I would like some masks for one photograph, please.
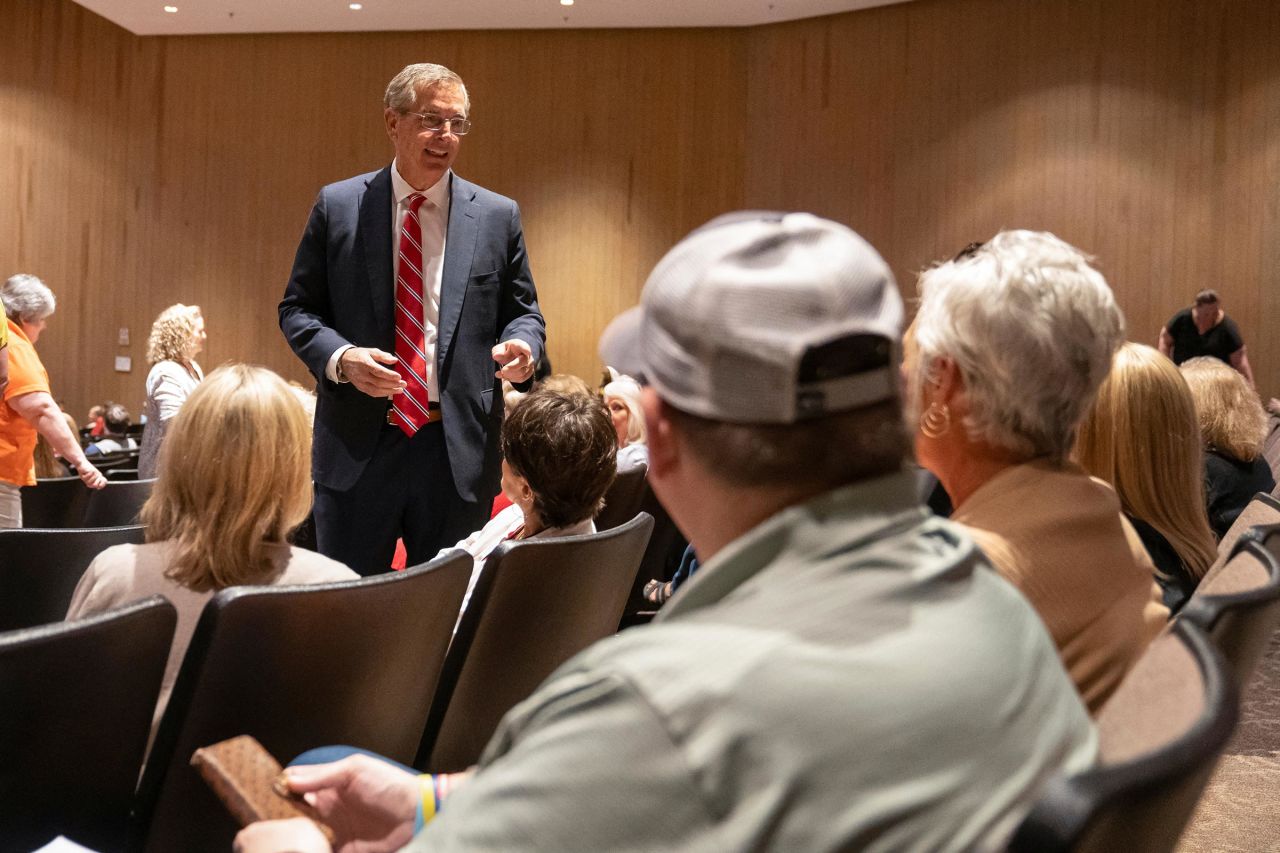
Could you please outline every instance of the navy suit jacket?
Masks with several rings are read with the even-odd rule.
[[[331,354],[345,344],[394,351],[394,292],[392,256],[392,185],[390,167],[324,187],[317,198],[299,246],[278,317],[287,342],[318,380],[312,477],[320,485],[340,491],[352,488],[375,450],[379,433],[386,426],[387,400],[366,395],[349,383],[333,383],[324,374]],[[436,362],[446,444],[456,488],[465,501],[488,501],[496,493],[501,474],[497,443],[503,403],[490,349],[498,342],[515,338],[529,343],[535,362],[544,354],[545,330],[527,260],[517,203],[453,175],[442,281]]]

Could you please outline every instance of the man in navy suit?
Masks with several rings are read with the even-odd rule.
[[[526,385],[544,348],[545,330],[526,254],[516,202],[458,178],[450,168],[469,129],[469,97],[460,77],[441,65],[417,64],[406,67],[387,85],[384,119],[396,156],[387,168],[323,187],[312,210],[279,311],[281,328],[291,347],[318,379],[312,471],[316,486],[315,519],[319,551],[366,575],[388,570],[398,535],[404,538],[409,566],[428,559],[484,524],[501,475],[497,444],[503,405],[499,378]]]

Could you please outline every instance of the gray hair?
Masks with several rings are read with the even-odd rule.
[[[619,375],[603,387],[602,396],[607,407],[610,397],[619,400],[627,409],[629,414],[628,427],[626,438],[628,444],[647,444],[647,432],[643,410],[640,403],[641,388],[636,379],[626,375]]]
[[[919,355],[910,383],[912,406],[918,408],[921,389],[941,357],[954,361],[963,380],[971,407],[964,425],[971,439],[984,441],[1024,459],[1045,456],[1060,462],[1069,456],[1076,431],[1124,338],[1124,319],[1103,276],[1090,265],[1092,258],[1048,232],[1002,231],[976,251],[923,272],[919,284],[921,300],[914,333]]]
[[[53,314],[56,307],[56,300],[51,290],[36,276],[27,274],[18,274],[9,278],[0,289],[0,299],[3,303],[6,314],[15,321],[30,323],[37,322]]]
[[[430,63],[417,63],[406,66],[389,82],[384,97],[384,106],[403,114],[413,109],[419,94],[440,86],[456,87],[462,95],[465,113],[470,114],[470,102],[467,90],[460,76],[451,70],[441,65]]]

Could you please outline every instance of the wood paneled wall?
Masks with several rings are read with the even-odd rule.
[[[911,295],[916,269],[1002,227],[1048,228],[1094,253],[1121,299],[1134,338],[1152,342],[1162,322],[1204,285],[1218,286],[1243,328],[1263,392],[1280,393],[1280,238],[1280,14],[1271,0],[930,0],[758,29],[475,32],[137,38],[65,0],[0,0],[0,223],[0,274],[31,271],[52,285],[62,305],[39,345],[57,392],[78,415],[103,396],[140,406],[149,323],[163,307],[179,300],[204,306],[210,334],[205,367],[235,358],[262,363],[302,381],[307,377],[279,336],[274,312],[311,202],[321,184],[382,166],[391,155],[378,112],[384,83],[405,63],[430,58],[458,69],[471,89],[476,128],[464,144],[457,171],[520,202],[556,368],[595,377],[595,337],[615,312],[634,303],[648,269],[680,235],[720,212],[742,206],[807,209],[848,222],[880,248]],[[111,372],[116,354],[133,356],[132,374]],[[130,346],[115,343],[120,326],[131,331]]]
[[[306,383],[306,371],[283,343],[275,313],[311,203],[322,184],[384,166],[392,152],[382,127],[381,100],[386,83],[405,63],[431,58],[460,71],[470,88],[475,126],[457,162],[458,173],[521,202],[533,271],[550,330],[549,350],[556,369],[597,377],[596,341],[607,320],[636,301],[647,272],[670,245],[705,220],[742,204],[745,45],[738,30],[693,30],[294,35],[180,38],[137,38],[65,0],[0,0],[0,199],[0,273],[37,273],[53,288],[61,306],[38,345],[56,391],[78,418],[93,401],[112,397],[138,411],[144,393],[146,333],[159,310],[177,301],[203,306],[209,333],[205,369],[231,359],[259,362]],[[133,356],[132,374],[112,372],[117,354]],[[116,345],[120,326],[132,332],[129,347]]]
[[[746,181],[748,206],[809,209],[848,223],[878,247],[895,270],[905,296],[914,296],[917,271],[1002,228],[1049,229],[1095,255],[1127,316],[1130,338],[1154,345],[1160,326],[1204,287],[1216,287],[1243,330],[1261,392],[1280,395],[1280,3],[1264,0],[919,0],[907,4],[750,30]]]

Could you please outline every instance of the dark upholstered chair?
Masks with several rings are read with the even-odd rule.
[[[640,511],[646,488],[647,465],[642,463],[617,474],[605,495],[605,506],[594,520],[597,531],[609,530],[631,520]]]
[[[180,670],[138,790],[137,821],[147,851],[229,851],[237,826],[189,763],[195,749],[241,734],[252,735],[283,764],[310,747],[351,743],[407,764],[413,759],[473,564],[466,552],[456,551],[408,571],[337,583],[286,587],[235,587],[218,592],[205,607]]]
[[[1233,552],[1236,541],[1251,527],[1259,525],[1268,525],[1280,523],[1280,499],[1259,491],[1237,518],[1219,543],[1217,560],[1206,572],[1204,580],[1208,580],[1222,567]]]
[[[1178,617],[1194,622],[1207,633],[1232,667],[1238,684],[1247,685],[1280,620],[1280,525],[1250,527],[1236,542],[1233,554],[1221,569],[1201,582]]]
[[[88,461],[104,473],[112,470],[130,468],[137,468],[140,451],[136,450],[124,450],[101,454],[87,455]]]
[[[83,527],[102,527],[137,523],[138,514],[149,496],[155,479],[128,481],[110,481],[102,490],[91,490],[86,506]]]
[[[688,543],[657,498],[647,483],[641,503],[641,510],[654,518],[654,527],[630,591],[619,629],[648,622],[656,606],[644,598],[643,591],[645,584],[651,579],[670,580],[678,568]]]
[[[1051,778],[1009,845],[1011,853],[1064,853],[1068,851],[1152,853],[1172,851],[1232,732],[1237,713],[1237,686],[1229,667],[1199,626],[1180,618],[1150,645],[1098,716],[1100,765],[1076,776]]]
[[[475,763],[506,711],[529,695],[554,669],[594,642],[614,633],[654,522],[643,513],[617,528],[593,534],[502,543],[489,557],[475,587],[452,644],[415,765],[437,771],[459,771]]]
[[[0,634],[0,850],[34,850],[61,834],[96,851],[121,850],[128,843],[129,814],[176,621],[175,608],[158,595],[147,600],[83,620]]]
[[[21,488],[21,496],[24,528],[60,528],[81,527],[90,490],[75,476],[38,480],[36,485]]]
[[[75,588],[90,563],[103,550],[119,544],[141,544],[144,540],[144,527],[135,525],[123,527],[48,529],[20,529],[0,530],[0,630],[11,630],[55,622],[65,618]]]

